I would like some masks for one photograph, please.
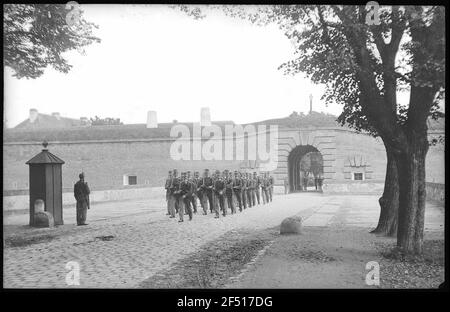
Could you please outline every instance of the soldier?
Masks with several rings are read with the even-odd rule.
[[[274,180],[273,176],[268,173],[269,185],[269,194],[270,202],[272,202],[273,193],[274,185]]]
[[[267,175],[267,173],[264,173],[263,176],[262,189],[264,205],[265,203],[269,203],[269,189],[268,191],[269,185],[269,181]]]
[[[179,192],[178,194],[179,186],[180,182],[178,177],[178,173],[177,169],[174,169],[171,181],[169,188],[170,192],[169,201],[169,208],[170,218],[175,218],[175,214],[178,213],[178,202]]]
[[[248,207],[252,207],[253,206],[252,199],[252,181],[250,173],[246,173],[246,177],[247,187],[246,189],[247,193],[247,205]]]
[[[260,204],[260,188],[261,182],[257,174],[257,172],[253,172],[254,190],[254,201],[256,206],[256,200],[259,206]]]
[[[191,199],[190,205],[192,205],[193,212],[196,213],[197,213],[197,209],[196,190],[196,185],[193,178],[191,176],[191,171],[187,171],[187,179],[190,184],[191,188],[191,189],[190,193],[192,194],[190,197],[190,201]]]
[[[206,192],[205,186],[204,185],[205,173],[204,173],[202,178],[199,178],[197,182],[197,193],[200,200],[200,203],[203,210],[203,215],[205,215],[207,214],[208,204],[207,205],[208,198]]]
[[[247,198],[247,182],[245,173],[241,173],[240,176],[242,182],[241,187],[242,192],[240,193],[242,194],[241,196],[242,198],[243,208],[246,209],[248,205]]]
[[[194,213],[197,213],[197,198],[200,199],[197,189],[198,189],[198,184],[200,180],[199,176],[199,172],[197,171],[195,171],[194,174],[194,176],[192,180],[194,191],[193,189],[194,198],[193,202],[194,208]]]
[[[219,218],[219,209],[222,210],[223,215],[225,218],[226,214],[225,203],[225,183],[221,176],[220,171],[216,169],[214,185],[215,203],[214,209],[216,214],[215,218]]]
[[[168,173],[168,176],[165,182],[166,195],[167,209],[167,214],[165,215],[170,215],[170,209],[169,205],[170,191],[169,189],[172,178],[172,172],[171,169]]]
[[[231,212],[233,215],[236,211],[233,199],[233,194],[234,180],[233,180],[231,172],[227,170],[227,173],[225,181],[226,187],[226,195],[228,207],[230,207],[231,211]]]
[[[228,206],[228,202],[226,193],[226,186],[227,182],[228,170],[223,170],[221,178],[225,186],[224,197],[224,208],[225,212],[227,212]]]
[[[89,198],[90,190],[88,186],[87,182],[84,181],[84,174],[83,172],[79,174],[79,181],[75,183],[74,188],[74,196],[76,200],[76,217],[78,226],[87,225],[87,223],[85,223],[87,215],[87,209],[89,209]]]
[[[192,185],[189,181],[186,173],[182,173],[182,175],[179,190],[180,194],[179,201],[180,202],[179,209],[179,214],[180,220],[177,222],[183,222],[184,220],[185,208],[187,211],[188,216],[189,214],[189,220],[191,221],[193,216],[192,214],[192,210],[190,204],[191,204],[192,190]]]
[[[205,169],[204,176],[202,184],[203,190],[206,194],[207,200],[208,198],[209,208],[211,213],[213,212],[214,204],[213,184],[213,180],[209,175],[209,169]]]
[[[252,184],[251,192],[252,204],[254,206],[256,206],[256,180],[254,178],[252,173],[249,173]]]
[[[238,171],[234,171],[233,188],[234,193],[236,197],[237,203],[240,211],[242,212],[242,181],[239,176],[239,172]]]

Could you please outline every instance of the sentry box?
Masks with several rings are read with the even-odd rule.
[[[38,154],[25,163],[29,165],[29,184],[30,206],[30,226],[34,226],[35,204],[36,200],[40,199],[44,201],[45,211],[52,214],[55,225],[63,225],[62,194],[62,166],[65,162],[48,151],[47,147],[48,143],[47,142],[43,142],[44,149]]]

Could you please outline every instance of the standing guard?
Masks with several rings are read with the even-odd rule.
[[[87,225],[85,222],[86,221],[87,209],[89,209],[89,198],[90,190],[87,183],[84,179],[84,174],[83,172],[79,174],[79,180],[74,186],[74,196],[76,200],[76,218],[78,226]]]

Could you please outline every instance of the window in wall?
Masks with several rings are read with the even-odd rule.
[[[361,172],[354,172],[353,175],[353,180],[364,180],[364,174]]]
[[[123,184],[126,185],[136,185],[137,183],[137,176],[135,175],[124,175],[123,178]]]

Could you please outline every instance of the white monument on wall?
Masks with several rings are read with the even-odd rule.
[[[211,126],[211,118],[210,111],[209,107],[205,107],[201,108],[201,117],[200,126]]]

